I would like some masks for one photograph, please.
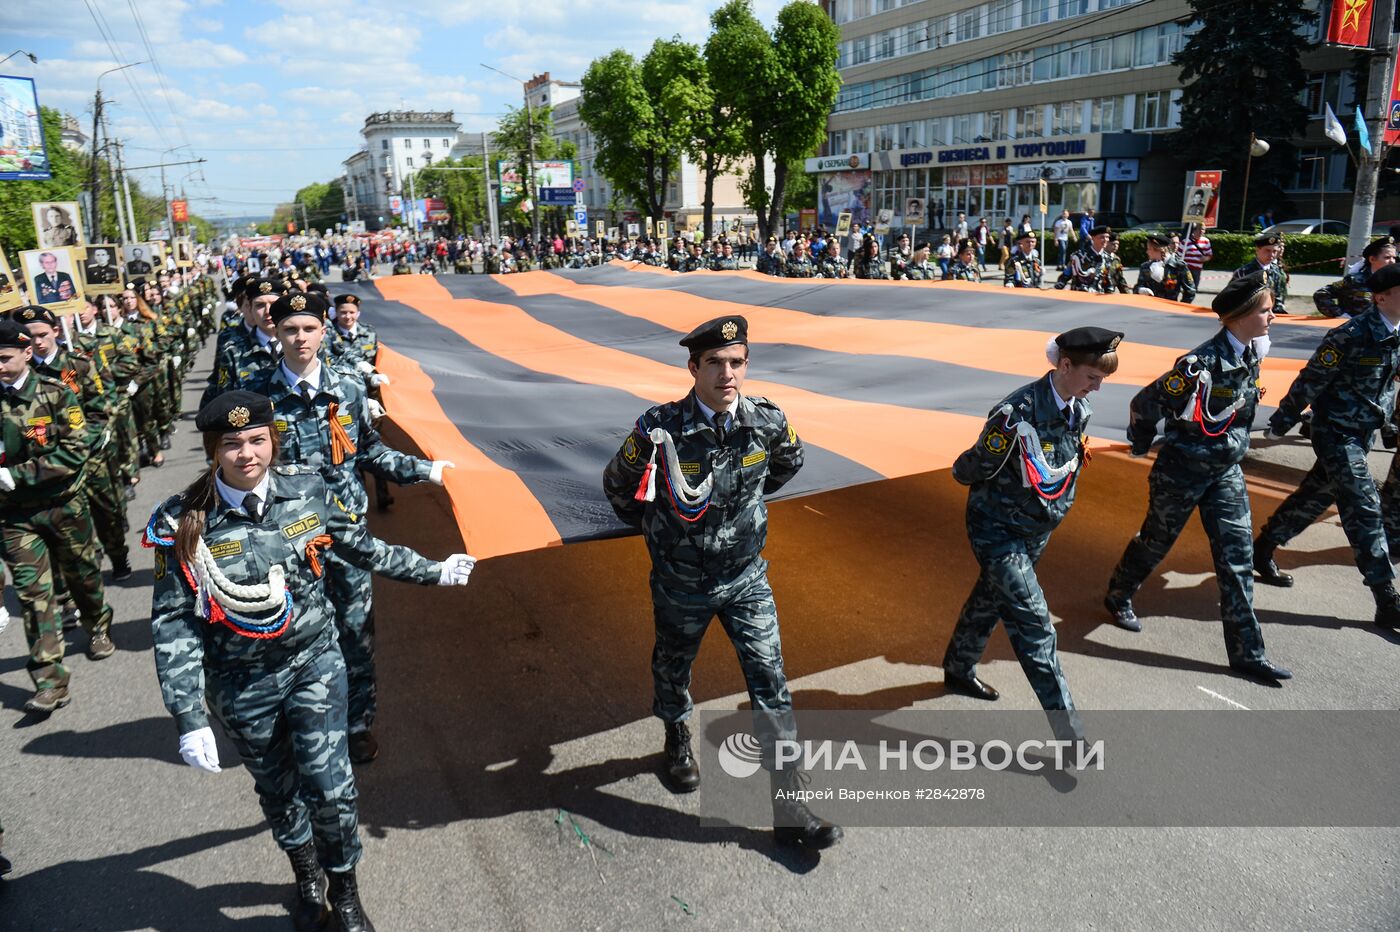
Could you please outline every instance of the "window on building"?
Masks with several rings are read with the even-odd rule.
[[[975,114],[960,114],[952,117],[953,144],[971,144],[978,132],[975,118]]]
[[[942,118],[934,118],[925,121],[925,136],[926,144],[932,146],[947,145],[946,132],[946,120]]]
[[[1024,27],[1049,22],[1051,13],[1051,0],[1022,0],[1021,13],[1021,26]]]
[[[888,30],[878,35],[877,43],[878,47],[877,52],[877,57],[882,59],[894,57],[897,53],[896,48],[896,44],[897,30]]]
[[[1142,130],[1162,129],[1168,127],[1170,120],[1170,91],[1157,91],[1137,95],[1135,129]]]
[[[875,195],[875,203],[871,205],[873,210],[890,209],[900,211],[903,205],[897,205],[899,188],[897,183],[902,172],[895,171],[885,171],[876,174],[877,184]]]
[[[423,149],[431,149],[431,140],[426,138],[422,140],[423,145],[422,146]]]
[[[1325,149],[1298,149],[1295,171],[1286,189],[1290,191],[1315,191],[1324,190],[1324,165],[1326,170],[1325,191],[1343,191],[1349,187],[1350,162],[1346,153],[1331,147]]]
[[[879,151],[887,151],[895,147],[897,124],[883,124],[875,128],[876,132],[875,149]]]
[[[847,133],[844,129],[840,131],[829,131],[826,154],[830,156],[844,155],[848,153],[847,146]]]
[[[1001,86],[1010,87],[1028,84],[1032,82],[1032,55],[1030,49],[1010,52],[1003,56],[1004,65],[1001,76]]]
[[[390,146],[390,140],[386,138],[381,140],[381,146],[382,150],[389,150]]]
[[[1006,131],[1005,111],[995,110],[985,113],[983,123],[983,135],[993,141],[1003,140],[1007,138]]]
[[[447,138],[442,138],[442,148],[446,149],[451,148],[451,141]]]
[[[1339,114],[1344,111],[1347,101],[1352,97],[1350,75],[1344,71],[1310,72],[1301,95],[1301,101],[1313,118],[1322,118],[1325,113],[1325,107],[1330,104],[1334,112]]]
[[[922,137],[922,121],[906,122],[899,125],[899,147],[904,149],[917,148],[923,144]]]
[[[407,150],[412,148],[412,140],[409,138],[404,138],[404,146]]]
[[[1038,137],[1044,135],[1043,107],[1038,106],[1018,108],[1017,113],[1017,138],[1023,138]]]
[[[414,162],[412,156],[408,156],[406,159],[406,165],[410,168],[414,167]]]
[[[1058,0],[1057,9],[1057,18],[1064,19],[1082,15],[1086,13],[1088,9],[1088,0]]]
[[[870,128],[859,128],[851,130],[851,152],[856,153],[864,153],[871,150],[871,132]]]
[[[1018,5],[1017,0],[994,0],[989,9],[988,20],[988,34],[996,34],[1016,29],[1016,12]]]
[[[1081,130],[1083,106],[1081,101],[1067,101],[1052,105],[1050,135],[1069,135],[1078,134]]]
[[[1122,97],[1104,97],[1091,100],[1090,109],[1090,124],[1089,131],[1095,133],[1116,132],[1122,130]]]
[[[974,7],[957,14],[956,41],[962,42],[977,38],[980,34],[981,7]]]

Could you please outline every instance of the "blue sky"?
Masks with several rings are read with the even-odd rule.
[[[126,140],[128,165],[180,159],[191,151],[208,161],[202,165],[168,169],[167,177],[184,186],[194,211],[207,216],[265,214],[308,182],[330,180],[341,173],[341,161],[360,147],[359,129],[367,113],[388,109],[452,109],[466,132],[491,128],[507,106],[520,105],[520,85],[480,67],[484,62],[523,79],[547,70],[560,79],[577,80],[592,59],[620,46],[640,54],[659,36],[679,35],[689,41],[704,42],[710,13],[722,0],[589,0],[583,3],[538,4],[514,0],[420,0],[405,4],[346,0],[243,2],[230,0],[9,0],[0,4],[0,58],[17,48],[37,54],[38,65],[20,55],[0,66],[0,73],[31,76],[37,81],[41,103],[75,115],[90,132],[95,81],[101,72],[118,64],[154,58],[160,72],[147,63],[101,79],[114,135]],[[758,16],[771,25],[779,0],[757,0]],[[154,171],[146,188],[160,188]]]

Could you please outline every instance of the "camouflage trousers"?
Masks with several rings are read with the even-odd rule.
[[[688,719],[694,707],[689,690],[692,667],[703,638],[711,622],[717,615],[737,654],[755,717],[756,735],[765,752],[765,760],[770,760],[775,739],[796,740],[796,730],[791,713],[792,701],[785,676],[776,608],[766,574],[767,562],[760,558],[735,581],[707,592],[682,591],[662,584],[654,571],[651,580],[655,628],[655,643],[652,661],[654,688],[653,714],[669,724]]]
[[[1400,559],[1400,450],[1397,450],[1386,479],[1380,490],[1380,501],[1388,544],[1389,554],[1392,560]]]
[[[374,659],[374,626],[372,576],[370,572],[351,565],[331,555],[327,562],[327,593],[334,608],[340,649],[347,669],[348,679],[348,720],[351,733],[369,730],[377,713],[377,693]]]
[[[1046,601],[1034,569],[1050,537],[1014,538],[997,537],[969,523],[969,534],[981,571],[972,592],[963,607],[943,659],[944,670],[958,676],[971,677],[998,620],[1002,620],[1015,653],[1044,710],[1072,710],[1076,709],[1056,653],[1056,635]]]
[[[27,667],[37,690],[67,685],[70,673],[63,663],[64,640],[56,603],[54,573],[60,573],[81,613],[81,622],[90,635],[109,631],[113,611],[105,604],[101,573],[92,543],[94,533],[84,494],[79,494],[64,502],[47,508],[9,512],[0,517],[0,556],[8,568],[22,607],[24,628],[31,654]]]
[[[158,380],[153,378],[141,387],[134,399],[133,409],[140,452],[149,455],[153,455],[159,452],[159,436],[161,431],[160,412],[156,402],[158,391]]]
[[[123,392],[120,410],[113,422],[114,441],[116,448],[113,454],[120,477],[126,481],[116,483],[124,492],[124,486],[139,474],[139,437],[131,399],[127,398]]]
[[[1172,548],[1196,508],[1211,547],[1218,585],[1227,655],[1231,661],[1253,661],[1265,658],[1263,637],[1253,606],[1253,527],[1245,480],[1240,465],[1233,465],[1221,474],[1198,474],[1188,466],[1159,457],[1150,474],[1148,513],[1139,533],[1128,545],[1109,583],[1109,597],[1118,603],[1131,599]]]
[[[321,866],[331,871],[349,871],[361,858],[361,845],[358,833],[357,789],[349,760],[346,725],[346,682],[344,661],[337,646],[325,638],[290,662],[272,669],[209,670],[206,693],[211,713],[221,723],[253,778],[261,805],[277,845],[288,851],[314,839]]]
[[[1337,506],[1344,531],[1352,548],[1356,564],[1368,586],[1382,585],[1395,577],[1386,540],[1386,523],[1382,515],[1381,498],[1367,461],[1371,437],[1348,436],[1314,426],[1311,440],[1317,460],[1300,485],[1267,520],[1259,536],[1259,548],[1271,550],[1284,545],[1312,524],[1333,504]]]
[[[94,454],[88,465],[83,494],[87,497],[90,513],[96,536],[108,558],[114,562],[125,559],[128,553],[126,537],[127,526],[125,500],[121,487],[114,483],[109,460],[116,455],[110,443],[106,450]]]
[[[182,366],[177,368],[169,358],[165,363],[167,380],[167,412],[168,418],[163,429],[168,430],[170,425],[179,415],[182,409],[182,394],[185,366],[186,362],[193,359],[193,354],[191,350],[183,349],[186,354],[182,360]]]

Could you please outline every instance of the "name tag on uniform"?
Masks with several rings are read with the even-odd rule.
[[[698,475],[700,471],[700,463],[685,463],[683,462],[678,464],[682,473],[686,475]]]
[[[219,559],[243,554],[243,548],[241,540],[229,540],[215,545],[208,548],[210,554],[213,558]]]
[[[30,426],[47,425],[52,423],[52,418],[49,416],[37,416],[26,419],[26,424]]]
[[[766,451],[761,450],[750,454],[742,458],[741,463],[741,467],[748,467],[765,461],[767,457]]]
[[[374,349],[374,344],[365,344],[361,347],[363,351],[368,352]]]
[[[1383,361],[1380,357],[1363,357],[1358,360],[1358,364],[1362,366],[1378,366],[1382,365]]]
[[[349,414],[341,414],[337,416],[337,420],[342,426],[351,424],[353,420],[353,416]]]
[[[317,514],[313,513],[303,517],[297,521],[282,527],[281,530],[285,537],[291,539],[306,533],[320,526],[320,520]]]
[[[1233,399],[1234,395],[1234,390],[1228,387],[1213,387],[1210,394],[1214,398],[1224,398]]]
[[[279,432],[286,432],[289,426],[287,421],[284,419],[274,419],[274,425]]]
[[[1054,451],[1054,445],[1049,442],[1042,442],[1042,449],[1044,453],[1050,453]]]

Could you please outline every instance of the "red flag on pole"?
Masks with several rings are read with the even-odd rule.
[[[1326,43],[1357,47],[1368,47],[1371,43],[1372,20],[1374,0],[1333,0],[1326,39]]]
[[[1383,140],[1386,145],[1393,145],[1400,141],[1400,67],[1396,67],[1400,62],[1400,48],[1397,48],[1397,62],[1392,62],[1392,80],[1384,122]]]

